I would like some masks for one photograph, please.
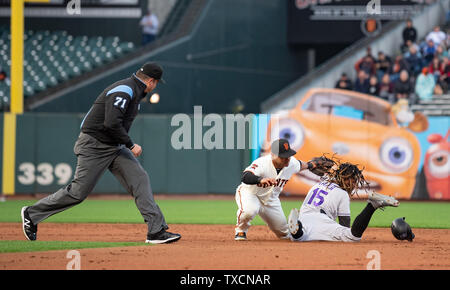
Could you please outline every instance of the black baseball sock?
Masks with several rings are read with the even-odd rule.
[[[368,203],[366,207],[363,210],[356,218],[353,223],[351,228],[351,232],[354,236],[359,238],[362,237],[362,236],[368,225],[372,216],[376,209],[369,203]]]

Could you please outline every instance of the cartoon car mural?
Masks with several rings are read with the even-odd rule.
[[[373,191],[399,198],[410,198],[415,184],[415,179],[421,154],[420,149],[420,144],[415,135],[408,128],[399,126],[392,112],[390,103],[375,97],[351,91],[335,89],[310,89],[293,110],[278,113],[271,117],[264,142],[261,151],[261,155],[268,154],[271,142],[279,138],[285,138],[289,140],[293,149],[298,151],[295,158],[306,161],[326,153],[331,155],[335,153],[337,158],[359,165],[364,168],[365,177]],[[306,195],[310,187],[319,180],[317,176],[306,170],[292,177],[285,187],[284,194]],[[357,196],[364,197],[368,194],[365,189],[360,189]]]
[[[427,137],[428,142],[432,144],[426,152],[424,162],[424,169],[428,194],[430,199],[450,199],[450,141],[449,143],[450,128],[444,138],[439,134],[432,134]]]

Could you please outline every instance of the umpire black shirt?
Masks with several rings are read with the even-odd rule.
[[[110,145],[117,145],[124,144],[130,149],[134,144],[128,134],[131,125],[138,113],[140,101],[146,96],[145,90],[146,86],[139,78],[134,75],[129,78],[117,82],[106,88],[98,97],[91,108],[86,115],[81,125],[81,131],[92,136],[101,142]]]

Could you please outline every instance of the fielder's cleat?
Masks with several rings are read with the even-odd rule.
[[[146,239],[145,243],[155,244],[159,244],[170,243],[178,241],[181,237],[181,235],[168,232],[164,230],[161,230],[161,231],[155,234],[151,235],[147,235],[147,241]]]
[[[34,225],[31,220],[27,211],[28,207],[27,206],[23,207],[22,206],[21,214],[23,231],[26,238],[31,241],[35,241],[37,238],[37,225]]]
[[[395,198],[388,196],[380,194],[374,192],[370,192],[368,195],[368,202],[371,203],[374,208],[377,209],[379,208],[382,209],[387,206],[398,207],[399,203]]]
[[[244,232],[240,232],[235,235],[235,240],[238,241],[243,241],[247,240],[246,233]]]

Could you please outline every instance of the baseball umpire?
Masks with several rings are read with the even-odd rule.
[[[82,202],[89,195],[100,178],[106,170],[110,170],[113,174],[134,198],[136,205],[148,226],[146,243],[158,244],[174,242],[180,239],[182,235],[167,232],[168,227],[163,214],[154,199],[148,175],[137,159],[143,153],[140,145],[133,143],[128,133],[133,121],[138,113],[140,101],[150,92],[154,90],[159,82],[165,82],[162,78],[163,72],[162,68],[156,63],[145,63],[137,72],[127,79],[121,80],[107,87],[98,97],[84,118],[81,125],[81,132],[74,146],[74,152],[77,157],[77,165],[74,177],[71,183],[54,193],[40,200],[35,205],[23,207],[21,213],[24,233],[27,239],[33,241],[37,239],[37,224],[51,216],[65,210]]]

